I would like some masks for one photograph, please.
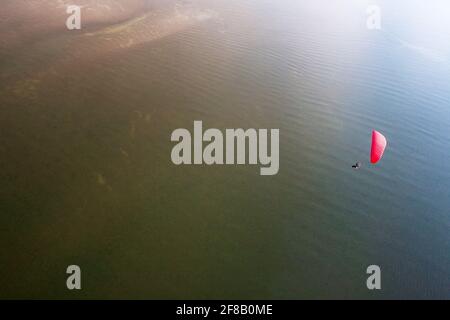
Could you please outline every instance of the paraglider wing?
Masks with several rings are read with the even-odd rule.
[[[384,151],[386,147],[387,143],[386,139],[382,134],[375,130],[373,130],[372,133],[371,157],[371,163],[375,164],[376,163],[382,158]]]

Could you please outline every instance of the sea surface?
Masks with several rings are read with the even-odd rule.
[[[367,8],[374,1],[288,0],[195,0],[177,2],[161,9],[148,8],[127,19],[74,31],[55,29],[11,42],[2,41],[0,55],[0,298],[20,298],[299,299],[308,298],[450,298],[450,3],[446,1],[375,1],[381,9],[381,31],[366,28]],[[202,120],[204,128],[280,128],[280,170],[276,176],[261,176],[256,165],[176,166],[171,162],[171,132],[177,128],[193,129],[193,120]],[[371,166],[369,156],[372,128],[386,135],[389,144],[380,163]],[[70,291],[66,289],[67,265],[80,265],[82,272],[82,291]],[[382,290],[369,291],[366,286],[368,265],[380,265]],[[360,160],[363,168],[354,171],[351,165]],[[2,19],[0,28],[14,28]],[[46,23],[31,18],[23,23]]]

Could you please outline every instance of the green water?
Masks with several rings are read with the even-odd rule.
[[[448,40],[450,33],[450,6],[444,1],[378,1],[383,11],[382,30],[372,32],[366,28],[367,1],[224,1],[194,1],[177,28],[167,20],[174,15],[168,8],[166,20],[147,16],[99,33],[57,31],[18,46],[0,47],[0,298],[278,298],[450,298],[450,46]],[[192,130],[193,120],[201,120],[206,128],[280,128],[280,172],[274,176],[259,176],[259,166],[173,166],[170,157],[170,132],[179,127]],[[378,166],[368,164],[371,129],[382,131],[388,139],[388,149]],[[66,290],[66,268],[73,263],[82,268],[82,291]],[[366,268],[373,263],[382,269],[382,290],[376,292],[366,289]],[[364,165],[358,172],[350,168],[358,159]]]

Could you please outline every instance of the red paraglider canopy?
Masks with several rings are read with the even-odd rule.
[[[371,163],[376,164],[382,157],[387,144],[387,140],[386,139],[382,134],[375,130],[373,130],[372,133],[371,157]]]

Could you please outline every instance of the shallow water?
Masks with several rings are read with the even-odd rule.
[[[450,138],[450,75],[450,6],[444,1],[378,1],[382,11],[382,30],[372,32],[365,27],[367,2],[361,1],[214,1],[183,2],[181,7],[139,15],[126,23],[84,33],[56,32],[21,47],[2,48],[0,52],[0,180],[0,237],[2,245],[0,260],[0,297],[41,298],[404,298],[450,298]],[[280,172],[274,176],[260,176],[258,166],[174,166],[170,159],[170,132],[180,127],[192,130],[193,120],[202,120],[205,128],[280,128]],[[375,166],[369,164],[370,130],[377,129],[388,137],[388,148],[381,162]],[[65,287],[67,265],[79,264],[83,273],[83,291],[70,293]],[[366,289],[366,266],[377,263],[382,269],[382,291],[373,292]],[[358,159],[363,164],[360,170],[350,168]]]

